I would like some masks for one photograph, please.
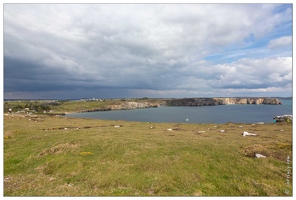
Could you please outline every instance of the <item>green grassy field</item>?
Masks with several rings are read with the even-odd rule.
[[[255,125],[247,124],[199,124],[153,123],[117,121],[106,121],[102,120],[69,118],[58,116],[13,114],[4,116],[4,196],[292,196],[292,190],[292,156],[292,127],[291,123]],[[242,137],[244,130],[258,135]],[[266,158],[254,158],[254,153],[262,153]]]
[[[26,107],[31,109],[32,110],[36,108],[40,108],[39,112],[43,113],[44,109],[41,108],[48,108],[48,110],[52,110],[53,113],[63,114],[69,112],[78,112],[84,110],[102,108],[109,107],[107,106],[111,105],[122,102],[123,101],[117,100],[93,101],[87,101],[83,102],[83,101],[79,102],[75,101],[62,101],[49,102],[37,100],[32,101],[26,100],[28,101],[23,100],[25,101],[6,101],[4,104],[4,112],[8,112],[8,109],[11,108],[13,112],[17,112],[18,110],[22,110]]]
[[[118,105],[127,102],[137,102],[141,103],[145,102],[154,103],[162,103],[163,101],[162,99],[144,98],[136,98],[138,99],[132,98],[134,99],[108,99],[100,101],[84,101],[62,100],[51,101],[33,100],[11,101],[4,101],[4,112],[7,113],[10,109],[14,112],[21,111],[28,107],[29,111],[27,112],[40,113],[44,113],[44,111],[53,115],[85,111],[87,110],[106,109],[113,105]]]

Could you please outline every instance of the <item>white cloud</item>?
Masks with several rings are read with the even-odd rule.
[[[292,47],[292,36],[283,36],[285,37],[281,37],[270,41],[268,47],[270,49],[275,49],[283,47],[288,46]]]
[[[210,83],[213,87],[220,88],[244,88],[248,89],[255,88],[281,87],[289,86],[292,81],[292,57],[284,57],[282,58],[274,58],[252,59],[242,59],[238,61],[228,64],[212,66],[214,70],[217,74],[217,80],[211,80]]]

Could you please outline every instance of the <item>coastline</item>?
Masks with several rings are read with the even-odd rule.
[[[15,113],[32,113],[37,114],[60,115],[65,115],[79,113],[103,111],[124,110],[142,109],[149,108],[157,108],[163,106],[187,106],[191,107],[202,106],[200,107],[207,106],[232,105],[239,104],[253,104],[258,105],[262,104],[275,105],[282,105],[282,102],[275,98],[261,97],[263,98],[184,98],[180,99],[172,98],[158,98],[126,99],[95,100],[30,100],[4,101],[4,113],[14,112]]]
[[[278,105],[282,105],[282,102],[277,99],[279,98],[184,98],[182,99],[161,99],[160,102],[155,103],[155,102],[152,103],[148,101],[140,102],[131,101],[122,103],[117,103],[113,105],[110,105],[107,107],[90,109],[73,112],[67,112],[64,114],[69,114],[89,112],[105,111],[124,110],[142,109],[149,108],[156,108],[162,106],[217,106],[222,105],[245,104],[259,104]]]

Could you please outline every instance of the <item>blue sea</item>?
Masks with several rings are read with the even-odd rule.
[[[90,118],[112,120],[120,120],[144,122],[165,122],[188,123],[208,123],[223,124],[228,122],[239,123],[255,123],[260,122],[269,123],[273,123],[273,117],[280,115],[292,115],[292,100],[280,100],[284,105],[224,105],[212,106],[190,107],[171,107],[165,106],[156,108],[152,108],[129,110],[104,111],[96,112],[78,113],[65,115],[69,117]]]

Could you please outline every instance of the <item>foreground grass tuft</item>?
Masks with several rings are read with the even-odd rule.
[[[292,165],[292,127],[289,123],[256,125],[246,124],[192,124],[109,121],[90,119],[75,119],[63,117],[39,115],[4,115],[4,196],[292,196],[292,171],[286,172]],[[258,134],[256,136],[242,137],[243,130]],[[254,153],[264,154],[266,158],[254,159]]]

